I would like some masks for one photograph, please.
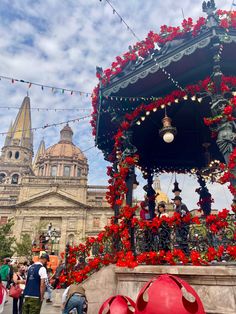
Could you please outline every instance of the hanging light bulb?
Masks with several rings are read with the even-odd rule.
[[[141,125],[141,122],[139,121],[136,122],[137,125]]]
[[[185,100],[189,99],[188,98],[188,95],[186,95],[182,98]]]
[[[145,120],[145,116],[142,116],[141,119],[143,122]]]
[[[175,101],[175,103],[178,103],[179,101],[180,100],[176,98]]]
[[[196,95],[193,95],[191,98],[192,101],[195,101],[196,99]]]
[[[200,104],[202,101],[202,97],[198,97],[200,98],[197,98],[197,100]]]
[[[166,111],[166,107],[165,110],[165,116],[162,120],[163,125],[162,129],[159,130],[159,134],[163,139],[166,143],[170,143],[173,142],[174,138],[177,133],[177,129],[171,125],[171,118],[167,116]]]
[[[150,115],[150,111],[146,111],[146,114],[147,116]]]
[[[156,112],[157,110],[157,108],[153,108],[153,112]]]

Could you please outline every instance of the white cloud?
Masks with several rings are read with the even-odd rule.
[[[136,42],[132,35],[112,12],[111,8],[104,1],[92,0],[88,1],[78,0],[59,1],[55,0],[46,1],[42,0],[34,1],[30,0],[14,1],[2,0],[0,10],[0,75],[4,75],[41,83],[91,92],[96,83],[95,70],[96,64],[105,68],[112,63],[115,57],[126,51],[129,45]],[[194,0],[180,1],[176,2],[168,0],[164,1],[151,0],[147,1],[135,0],[115,0],[111,1],[124,18],[142,40],[151,29],[157,32],[161,24],[178,25],[182,19],[181,7],[184,11],[187,18],[191,12],[193,18],[203,15],[201,11],[201,2]],[[91,109],[90,98],[58,94],[54,95],[51,91],[31,86],[30,93],[32,107],[83,108]],[[27,85],[1,80],[0,85],[0,106],[20,106],[27,89]],[[89,183],[94,183],[106,184],[107,180],[105,167],[107,163],[103,160],[103,155],[95,148],[86,152],[90,165]],[[41,126],[47,123],[55,123],[87,114],[83,112],[70,112],[32,111],[33,127]],[[94,144],[88,120],[71,125],[74,131],[74,142],[84,150]],[[48,146],[58,141],[60,126],[35,132],[34,137],[35,150],[43,136]],[[0,132],[7,131],[11,120],[15,118],[17,110],[2,110],[0,115],[1,119]],[[186,202],[195,207],[196,198],[189,197],[195,189],[194,181],[188,181],[184,188]],[[220,186],[210,189],[216,194],[217,206],[222,207],[228,205]],[[218,0],[217,7],[230,8],[231,1]],[[162,180],[163,189],[167,191],[170,177],[166,176]],[[0,137],[0,146],[4,145],[4,137]],[[229,200],[230,198],[229,192],[225,192]]]

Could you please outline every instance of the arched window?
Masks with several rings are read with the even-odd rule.
[[[4,173],[0,173],[0,183],[3,183],[6,176],[6,174]]]
[[[81,175],[81,169],[79,168],[77,168],[77,177],[80,177]]]
[[[64,166],[64,169],[63,176],[69,177],[70,175],[70,171],[71,167],[69,166]]]
[[[16,174],[12,175],[11,185],[12,184],[18,184],[19,180],[19,175],[17,174]]]
[[[9,151],[8,153],[8,157],[9,159],[12,158],[12,151]]]
[[[15,152],[15,159],[18,159],[20,155],[19,151]]]
[[[57,166],[51,166],[51,176],[56,176],[57,174]]]

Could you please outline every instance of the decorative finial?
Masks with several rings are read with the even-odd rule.
[[[176,196],[181,195],[179,194],[183,191],[179,188],[179,184],[175,179],[174,185],[174,189],[172,191],[175,195]]]
[[[213,0],[209,0],[211,1],[204,1],[202,5],[202,11],[208,15],[209,16],[213,14],[216,9],[215,1]]]

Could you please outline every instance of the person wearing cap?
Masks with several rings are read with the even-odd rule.
[[[23,309],[22,314],[40,314],[41,307],[44,297],[44,295],[46,287],[46,279],[48,278],[47,273],[45,266],[46,266],[48,261],[49,261],[49,255],[45,252],[43,252],[40,256],[39,261],[33,264],[29,267],[28,272],[25,289],[24,292],[24,298]]]
[[[62,314],[69,314],[72,310],[76,309],[77,310],[77,314],[86,314],[88,310],[88,304],[87,299],[85,293],[85,289],[81,286],[83,285],[71,284],[64,292],[62,298]]]
[[[177,226],[176,227],[176,241],[180,249],[187,255],[189,255],[188,239],[189,229],[189,224],[183,221],[181,221],[181,223]],[[182,204],[182,198],[179,196],[175,196],[172,200],[174,201],[175,207],[175,212],[181,215],[179,216],[182,218],[183,218],[190,213],[187,207],[183,202]]]

